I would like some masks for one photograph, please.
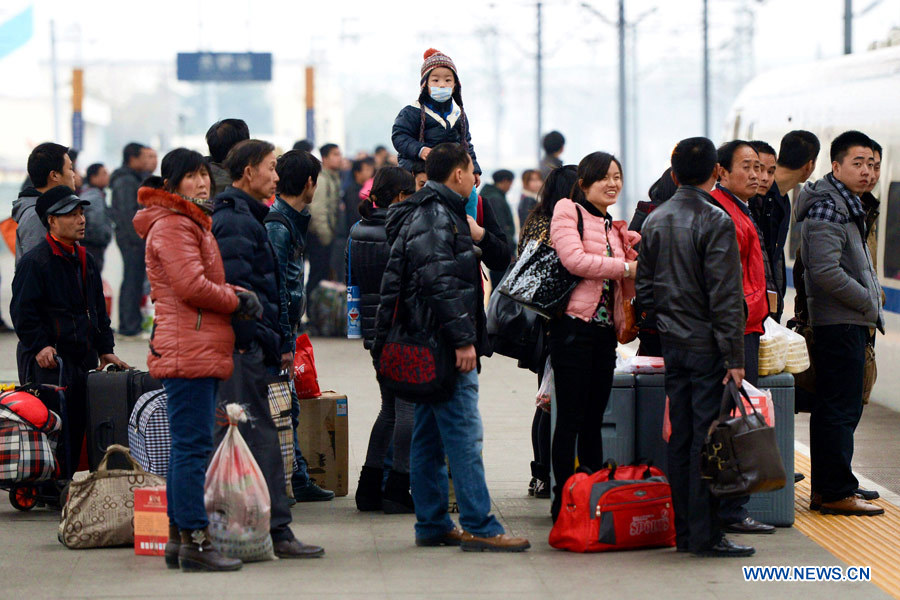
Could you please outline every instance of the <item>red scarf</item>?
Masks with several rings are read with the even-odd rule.
[[[54,255],[65,257],[75,255],[80,262],[81,266],[81,273],[83,282],[86,287],[86,251],[84,247],[76,243],[73,245],[66,244],[48,233],[46,239]]]

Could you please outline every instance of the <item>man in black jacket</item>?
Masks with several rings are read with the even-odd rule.
[[[97,367],[104,368],[108,363],[128,368],[113,352],[114,340],[106,310],[99,271],[93,259],[78,242],[84,237],[85,225],[83,206],[88,203],[76,197],[74,190],[66,186],[56,186],[38,197],[35,206],[36,215],[49,232],[41,242],[23,256],[17,267],[12,286],[11,317],[18,337],[17,360],[20,383],[40,383],[57,384],[59,380],[59,356],[62,362],[67,408],[63,434],[68,452],[59,451],[62,475],[69,478],[75,472],[86,425],[87,400],[86,395],[87,371]],[[49,406],[53,410],[59,412],[60,406]],[[66,463],[68,457],[72,457],[73,464]]]
[[[275,554],[282,558],[309,558],[324,555],[324,550],[317,546],[304,545],[296,539],[289,526],[292,520],[286,489],[284,468],[278,436],[270,411],[267,384],[270,373],[279,371],[282,363],[282,336],[279,321],[280,308],[279,281],[276,257],[263,222],[270,209],[263,202],[275,193],[278,180],[274,147],[267,142],[251,139],[239,143],[230,150],[223,166],[231,174],[232,184],[215,197],[212,231],[218,243],[223,260],[227,282],[256,293],[263,308],[262,316],[259,320],[233,319],[235,332],[234,375],[219,386],[218,408],[234,401],[247,407],[251,420],[239,426],[241,433],[252,452],[266,480],[271,502],[270,528]],[[224,436],[226,425],[217,430],[217,440]]]
[[[500,225],[507,242],[508,251],[511,260],[515,258],[517,250],[515,221],[506,197],[512,185],[514,177],[512,172],[504,168],[493,173],[493,183],[484,185],[480,192],[484,205],[490,205],[492,210]],[[491,269],[489,273],[493,290],[499,285],[505,272],[505,268],[501,270]]]
[[[382,284],[382,297],[377,316],[377,331],[373,355],[377,361],[397,309],[408,326],[436,328],[431,333],[454,354],[457,373],[452,397],[448,401],[417,404],[411,452],[411,485],[417,518],[415,543],[420,546],[462,546],[463,550],[522,551],[531,546],[526,539],[507,536],[501,524],[490,513],[491,506],[481,455],[483,430],[478,407],[478,352],[485,349],[484,316],[479,266],[474,244],[485,241],[486,233],[471,231],[465,209],[466,200],[474,185],[474,164],[463,146],[449,143],[434,147],[426,160],[429,181],[423,189],[390,209],[387,226],[391,253]],[[459,503],[461,530],[454,525],[448,513],[448,478],[443,455],[448,456]]]
[[[725,383],[732,381],[740,387],[744,374],[744,315],[741,267],[733,223],[727,213],[716,206],[709,192],[716,182],[717,156],[715,146],[707,138],[690,138],[679,142],[672,154],[672,172],[679,189],[669,200],[654,210],[643,223],[641,252],[636,277],[636,303],[640,311],[655,311],[666,368],[666,392],[669,398],[672,430],[667,456],[672,492],[678,550],[705,556],[748,556],[754,553],[754,548],[735,544],[723,536],[716,519],[718,504],[700,474],[700,451],[709,427],[718,414]]]

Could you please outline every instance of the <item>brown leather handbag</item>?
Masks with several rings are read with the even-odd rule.
[[[701,476],[708,481],[711,493],[718,497],[734,497],[782,489],[786,483],[786,474],[776,441],[775,429],[767,425],[762,415],[753,407],[745,390],[740,390],[732,380],[725,387],[719,416],[711,425],[701,453]],[[735,405],[739,408],[740,416],[733,418],[729,417]],[[747,400],[747,405],[751,406],[752,412],[748,414],[745,404],[741,399],[742,394]]]
[[[624,330],[621,334],[617,333],[617,339],[620,344],[628,344],[636,339],[639,331],[635,310],[631,301],[626,301],[623,303],[625,327]]]

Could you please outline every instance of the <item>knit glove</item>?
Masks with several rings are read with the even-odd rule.
[[[236,291],[239,300],[239,304],[234,314],[239,318],[248,320],[261,318],[263,314],[263,307],[255,293],[251,291]]]

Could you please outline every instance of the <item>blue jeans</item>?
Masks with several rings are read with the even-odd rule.
[[[481,454],[483,443],[483,429],[478,406],[478,371],[458,374],[453,395],[449,401],[433,404],[416,404],[415,417],[410,456],[411,489],[417,520],[415,527],[417,538],[425,539],[440,536],[453,529],[454,525],[448,514],[448,476],[445,453],[449,461],[460,512],[460,524],[464,530],[479,537],[491,537],[504,533],[504,528],[490,512],[491,506]]]
[[[190,379],[171,378],[161,380],[167,395],[167,405],[171,443],[171,449],[167,479],[167,512],[170,520],[183,530],[194,530],[206,528],[209,523],[204,502],[204,487],[206,470],[213,447],[213,432],[215,420],[216,396],[219,380],[212,378]]]

